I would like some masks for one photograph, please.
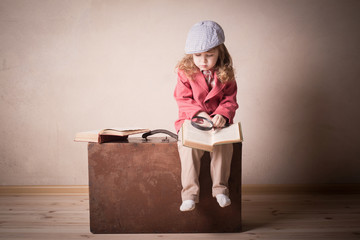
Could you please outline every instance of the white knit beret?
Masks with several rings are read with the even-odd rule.
[[[224,43],[225,39],[224,32],[220,25],[213,21],[202,21],[195,24],[190,30],[188,34],[185,46],[185,54],[191,54],[205,52],[223,43]]]

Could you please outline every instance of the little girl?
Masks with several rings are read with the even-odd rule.
[[[180,211],[190,211],[194,209],[199,200],[199,185],[200,161],[204,151],[183,146],[181,142],[181,126],[186,119],[190,119],[196,116],[205,117],[213,122],[214,127],[219,128],[224,127],[226,123],[233,123],[235,112],[238,107],[236,99],[237,89],[231,57],[224,44],[225,38],[223,30],[220,25],[212,21],[202,21],[194,25],[190,30],[187,37],[185,48],[186,56],[177,64],[178,79],[174,94],[176,100],[179,108],[179,118],[174,124],[179,136],[178,148],[181,161],[182,203],[180,207]],[[216,198],[218,203],[221,207],[225,207],[231,204],[229,197],[228,182],[230,171],[233,148],[232,144],[216,145],[214,149],[210,154],[211,160],[212,194]]]

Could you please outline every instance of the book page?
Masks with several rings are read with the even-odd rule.
[[[188,120],[184,122],[183,131],[183,139],[185,142],[189,142],[198,143],[205,145],[211,145],[212,140],[211,139],[211,131],[204,131],[197,129],[191,125],[191,121],[188,121]]]
[[[74,141],[92,142],[98,142],[98,134],[99,130],[94,130],[92,131],[82,132],[78,132],[75,137]]]
[[[151,129],[137,128],[128,128],[124,129],[118,128],[106,128],[108,129],[104,129],[98,134],[103,135],[109,135],[124,136],[141,133],[149,132],[150,130]]]
[[[229,143],[234,142],[238,142],[242,141],[241,134],[240,124],[238,122],[227,127],[221,129],[217,129],[213,130],[213,135],[212,140],[213,144]]]

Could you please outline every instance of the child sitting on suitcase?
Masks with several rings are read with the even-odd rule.
[[[233,123],[233,119],[238,105],[236,100],[237,88],[233,70],[231,57],[224,44],[225,39],[223,30],[220,25],[212,21],[202,21],[194,25],[190,30],[187,37],[185,48],[186,56],[177,64],[178,79],[174,94],[176,100],[179,108],[179,118],[175,123],[175,127],[177,132],[181,131],[181,127],[185,119],[191,119],[195,116],[205,117],[213,122],[214,127],[219,128],[224,127],[226,123]],[[190,211],[194,209],[199,200],[199,184],[200,160],[204,151],[183,146],[181,142],[181,134],[179,133],[180,140],[178,146],[181,162],[181,180],[183,188],[181,194],[182,200],[181,211]],[[233,148],[232,144],[216,145],[212,153],[210,153],[211,161],[212,193],[221,207],[225,207],[231,204],[229,197],[228,182],[230,171]]]

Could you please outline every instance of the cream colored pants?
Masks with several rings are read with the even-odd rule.
[[[183,146],[181,140],[182,134],[180,129],[178,136],[179,136],[178,147],[181,163],[181,180],[183,189],[181,193],[182,201],[187,200],[193,200],[197,203],[199,200],[199,194],[200,190],[199,183],[199,179],[201,158],[204,153],[204,151]],[[229,195],[228,185],[228,181],[230,174],[231,163],[233,151],[233,144],[224,144],[215,146],[213,150],[210,154],[211,161],[210,166],[210,171],[213,184],[212,187],[212,194],[214,198],[218,194],[222,194]]]

